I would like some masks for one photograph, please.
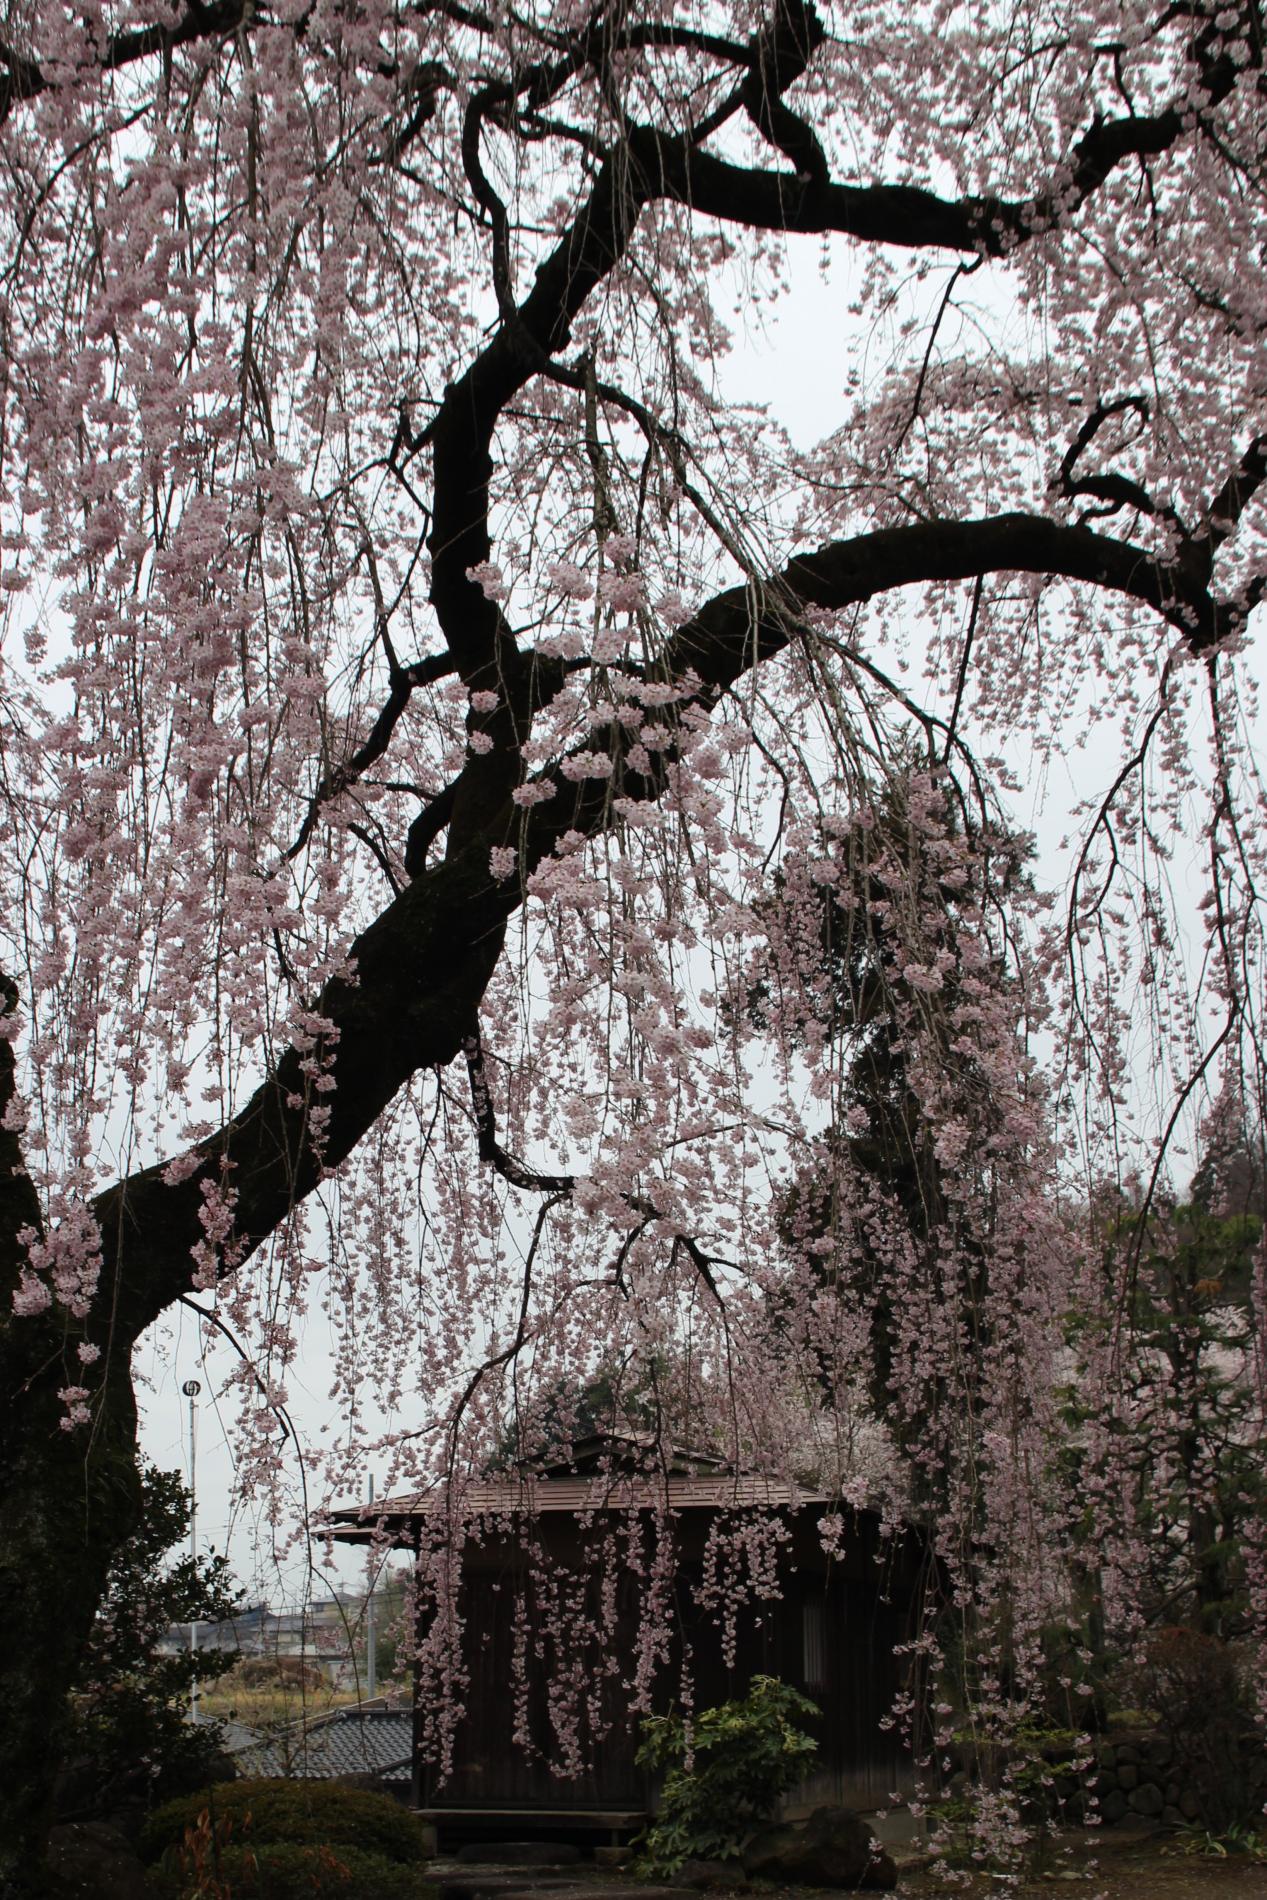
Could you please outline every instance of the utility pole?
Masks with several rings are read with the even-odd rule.
[[[195,1402],[201,1391],[200,1381],[191,1378],[182,1385],[182,1392],[189,1400],[190,1466],[190,1563],[196,1566],[197,1552],[196,1509],[196,1413]],[[191,1673],[190,1686],[190,1720],[193,1725],[198,1723],[198,1694],[196,1673]],[[189,1647],[191,1663],[196,1662],[196,1622],[192,1617],[189,1626]]]
[[[366,1609],[367,1654],[367,1691],[369,1700],[374,1700],[376,1693],[376,1649],[375,1590],[377,1571],[371,1570],[369,1591]],[[368,1479],[368,1502],[371,1506],[374,1501],[374,1479],[371,1473]]]

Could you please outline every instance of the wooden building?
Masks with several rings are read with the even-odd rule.
[[[654,1789],[636,1764],[637,1718],[631,1714],[635,1680],[650,1680],[656,1708],[672,1706],[688,1666],[694,1708],[709,1707],[743,1693],[755,1673],[774,1675],[802,1690],[818,1707],[814,1769],[787,1813],[835,1801],[868,1811],[911,1787],[910,1758],[890,1712],[909,1672],[902,1646],[915,1631],[926,1572],[925,1549],[912,1534],[883,1534],[879,1517],[766,1478],[729,1474],[712,1458],[675,1452],[650,1471],[645,1446],[601,1436],[574,1446],[567,1462],[474,1483],[464,1490],[460,1528],[450,1532],[444,1491],[336,1513],[335,1538],[434,1551],[448,1537],[462,1539],[458,1594],[464,1711],[453,1735],[450,1773],[442,1777],[427,1759],[427,1688],[415,1687],[415,1804],[451,1832],[533,1832],[532,1822],[623,1831],[640,1822],[654,1805]],[[647,1594],[658,1587],[669,1604],[668,1617],[645,1617]],[[649,1656],[648,1630],[667,1627],[672,1634]],[[656,1564],[667,1532],[673,1556]]]

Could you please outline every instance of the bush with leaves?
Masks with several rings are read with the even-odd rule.
[[[415,1866],[427,1859],[427,1836],[417,1816],[390,1797],[324,1780],[257,1778],[218,1784],[195,1795],[168,1803],[149,1818],[140,1840],[142,1858],[172,1865],[190,1830],[196,1830],[205,1811],[212,1829],[221,1829],[226,1839],[240,1843],[248,1834],[252,1848],[284,1846],[349,1848],[399,1866]]]
[[[427,1884],[417,1860],[406,1864],[388,1854],[348,1844],[307,1844],[267,1840],[267,1819],[257,1839],[251,1811],[229,1801],[217,1813],[211,1789],[204,1804],[165,1853],[161,1865],[151,1877],[151,1891],[167,1900],[435,1900],[435,1890]]]
[[[423,1870],[346,1845],[253,1844],[250,1838],[216,1840],[209,1825],[191,1830],[168,1866],[154,1879],[155,1890],[167,1900],[434,1900],[436,1889],[427,1882]]]
[[[63,1818],[123,1817],[227,1773],[223,1730],[216,1722],[193,1726],[187,1719],[192,1684],[213,1681],[237,1659],[234,1650],[160,1652],[159,1643],[173,1626],[230,1618],[242,1603],[223,1556],[168,1558],[188,1533],[190,1495],[177,1473],[148,1467],[141,1472],[142,1508],[136,1531],[117,1551],[87,1645],[76,1693],[72,1698],[58,1808]]]
[[[673,1874],[687,1858],[726,1859],[738,1857],[755,1828],[770,1817],[781,1798],[800,1782],[818,1744],[796,1724],[819,1716],[814,1702],[774,1677],[755,1675],[746,1696],[704,1711],[690,1722],[676,1714],[645,1718],[637,1758],[638,1764],[664,1776],[657,1818],[643,1838],[641,1860],[647,1871],[657,1875]]]

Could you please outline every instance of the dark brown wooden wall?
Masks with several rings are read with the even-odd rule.
[[[464,1663],[470,1677],[465,1713],[456,1738],[453,1772],[441,1785],[424,1765],[417,1784],[422,1806],[437,1807],[643,1809],[654,1793],[635,1761],[637,1723],[628,1716],[638,1619],[638,1588],[632,1576],[619,1578],[615,1622],[589,1643],[567,1642],[557,1649],[537,1602],[538,1582],[522,1551],[508,1541],[479,1548],[464,1567]],[[702,1568],[698,1555],[680,1563],[676,1628],[667,1667],[657,1672],[656,1706],[666,1709],[675,1701],[687,1649],[696,1709],[741,1695],[756,1673],[774,1674],[809,1693],[821,1712],[814,1733],[820,1747],[806,1791],[809,1802],[838,1799],[869,1807],[910,1786],[909,1756],[896,1730],[885,1725],[906,1666],[894,1653],[910,1631],[913,1578],[910,1565],[876,1564],[859,1544],[845,1564],[828,1564],[816,1539],[797,1536],[787,1548],[781,1599],[745,1604],[739,1612],[733,1665],[723,1656],[722,1629],[695,1599]],[[550,1713],[550,1684],[573,1683],[597,1703],[599,1738],[585,1708],[579,1730],[588,1765],[580,1774],[561,1775],[561,1746]],[[591,1616],[599,1609],[600,1578],[586,1568],[584,1532],[554,1525],[549,1534],[551,1564],[574,1567]],[[526,1603],[529,1641],[526,1719],[531,1748],[516,1741],[515,1622],[520,1603]],[[808,1603],[821,1606],[825,1665],[821,1682],[805,1680],[804,1613]],[[703,1552],[699,1536],[684,1539],[685,1546]]]

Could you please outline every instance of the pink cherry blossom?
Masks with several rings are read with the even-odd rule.
[[[236,1410],[235,1466],[279,1544],[375,1477],[439,1501],[413,1573],[424,1750],[440,1773],[455,1761],[468,1678],[459,1558],[484,1468],[559,1451],[601,1395],[617,1431],[811,1493],[819,1543],[849,1561],[855,1511],[871,1512],[884,1556],[917,1535],[937,1585],[902,1645],[910,1676],[889,1718],[930,1801],[967,1733],[983,1764],[971,1849],[1011,1875],[1032,1815],[1020,1752],[1063,1685],[1075,1734],[1109,1669],[1135,1667],[1168,1621],[1226,1621],[1267,1710],[1267,1527],[1252,1470],[1267,1439],[1267,1265],[1250,1228],[1263,1171],[1265,798],[1254,660],[1267,596],[1261,38],[1254,16],[1099,0],[1042,11],[881,0],[842,19],[813,4],[557,8],[64,5],[28,0],[0,46],[4,314],[0,350],[0,1159],[7,1470],[40,1497],[73,1479],[84,1510],[42,1514],[0,1484],[0,1537],[17,1568],[57,1570],[60,1608],[13,1607],[0,1887],[48,1793],[13,1807],[22,1770],[46,1783],[48,1712],[94,1609],[82,1527],[111,1556],[130,1363],[160,1381],[171,1315]],[[576,1779],[615,1704],[694,1706],[701,1688],[676,1641],[679,1532],[649,1453],[642,1502],[593,1530],[593,1575],[568,1572],[525,1518],[521,1550],[538,1622],[512,1618],[505,1709],[524,1748]],[[779,1513],[733,1512],[712,1527],[692,1605],[741,1668],[744,1619],[773,1605],[792,1575]],[[604,1646],[626,1579],[636,1601],[626,1656]],[[534,1643],[550,1649],[544,1733],[533,1705]]]

